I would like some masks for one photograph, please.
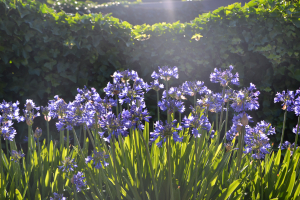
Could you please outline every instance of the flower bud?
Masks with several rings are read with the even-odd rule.
[[[26,105],[26,109],[27,111],[31,111],[33,107],[32,108],[32,104],[28,102]]]
[[[42,129],[37,127],[34,133],[34,137],[38,139],[39,138],[41,137],[42,133]]]

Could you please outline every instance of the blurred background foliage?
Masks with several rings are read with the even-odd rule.
[[[112,80],[110,76],[115,70],[131,69],[136,70],[145,81],[152,81],[150,75],[157,67],[166,65],[179,67],[179,81],[173,82],[173,86],[177,86],[187,80],[202,80],[212,91],[220,91],[220,86],[210,83],[209,75],[215,67],[228,67],[231,63],[239,73],[242,81],[241,87],[248,87],[250,82],[254,83],[261,92],[260,99],[260,109],[252,114],[254,121],[264,120],[271,122],[281,133],[283,113],[279,104],[274,104],[273,100],[276,93],[286,89],[295,90],[299,88],[300,78],[299,56],[300,50],[300,6],[298,1],[260,0],[253,0],[245,4],[237,3],[208,12],[209,7],[194,6],[199,2],[179,2],[188,5],[173,12],[173,17],[169,20],[156,13],[155,9],[148,9],[150,14],[138,7],[141,2],[111,2],[99,5],[95,2],[67,1],[41,3],[37,1],[16,1],[0,0],[0,98],[9,101],[19,100],[23,106],[26,99],[33,99],[37,105],[46,105],[49,99],[53,99],[54,95],[59,95],[67,102],[74,99],[76,89],[85,86],[94,87],[101,93],[107,82]],[[293,113],[289,113],[288,118],[286,140],[294,141],[292,128],[296,123],[296,119]],[[155,114],[155,96],[150,93],[146,98],[147,106],[152,114]],[[17,138],[19,143],[27,131],[20,126]],[[196,33],[204,36],[199,40],[191,39]],[[43,126],[42,120],[37,118],[34,126]],[[280,133],[271,139],[277,144],[280,139]],[[108,9],[116,9],[117,13]]]

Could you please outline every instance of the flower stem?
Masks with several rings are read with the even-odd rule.
[[[196,158],[195,167],[196,171],[195,172],[195,177],[194,190],[194,194],[193,196],[195,200],[196,200],[197,188],[197,173],[198,169],[197,171],[198,154],[197,149],[198,151],[197,142],[197,137],[194,137],[195,140],[194,141],[195,151],[194,149],[194,154]]]
[[[285,126],[286,120],[287,110],[285,110],[283,123],[282,136],[281,135],[280,149],[281,149],[283,141],[284,136]]]
[[[75,200],[78,200],[77,192],[75,184],[74,183],[73,189],[74,187],[74,196]]]
[[[4,187],[5,189],[4,184],[4,174],[3,169],[2,154],[2,142],[0,139],[0,189],[1,187],[0,192],[0,199],[4,199],[5,198],[4,195]],[[8,149],[7,150],[8,152]]]
[[[157,109],[158,121],[160,121],[160,116],[159,107],[158,102],[159,104],[159,93],[157,90]]]
[[[64,144],[64,132],[62,129],[60,132],[60,152],[62,153],[63,152]]]
[[[225,101],[223,100],[221,110],[220,120],[219,125],[219,130],[218,128],[219,131],[218,132],[222,131],[220,130],[222,125],[223,115],[223,108],[225,104]],[[224,85],[222,92],[222,99],[225,99],[224,98],[225,94],[225,87]]]
[[[67,155],[70,151],[69,146],[70,145],[69,136],[69,130],[67,128],[67,147],[66,145],[67,149]]]
[[[298,120],[297,127],[296,137],[294,145],[294,154],[295,154],[297,147],[299,131],[300,120],[300,116],[298,116]]]
[[[228,119],[229,105],[229,100],[227,103],[226,109],[226,113],[225,126],[224,141],[225,144],[226,142],[226,135],[227,131]]]
[[[155,193],[156,199],[157,200],[158,200],[158,194],[157,187],[154,176],[154,172],[151,160],[149,151],[148,146],[142,133],[140,134],[141,136],[143,141],[146,148],[147,154],[147,159],[148,157],[151,173],[152,179],[154,186]]]
[[[262,171],[261,160],[258,161],[259,165],[260,177],[261,183],[259,184],[261,184],[260,188],[261,190],[260,199],[263,200],[263,189],[264,191],[263,186],[263,180],[261,179],[263,179],[262,175]]]
[[[49,133],[50,135],[49,130],[49,121],[46,121],[47,133],[47,143],[49,148],[50,144],[50,136]]]
[[[174,200],[173,188],[172,183],[172,177],[171,166],[171,162],[170,153],[171,155],[170,148],[170,137],[168,137],[166,141],[167,149],[167,158],[168,164],[169,178],[169,182],[170,190],[171,200]]]
[[[86,124],[86,130],[87,130],[90,137],[91,142],[93,146],[94,150],[96,150],[95,143],[92,135],[90,131],[87,126]]]
[[[115,140],[114,135],[111,136],[111,140],[110,142],[112,147],[113,163],[114,170],[112,171],[114,171],[115,183],[117,192],[117,196],[119,200],[121,200],[120,189],[120,188],[116,172],[117,168],[116,170],[116,158],[115,147],[115,143],[114,145]]]

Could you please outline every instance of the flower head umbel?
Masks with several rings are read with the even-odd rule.
[[[294,91],[291,91],[287,90],[287,92],[283,91],[281,92],[283,93],[278,93],[277,91],[276,97],[274,99],[274,103],[281,102],[283,103],[281,105],[283,110],[292,111],[294,110]]]
[[[42,136],[42,129],[37,127],[34,133],[34,137],[38,139]]]
[[[78,172],[77,174],[73,175],[73,177],[71,181],[74,185],[75,183],[75,185],[77,192],[80,192],[82,187],[85,187],[86,185],[86,183],[84,175],[82,172]]]
[[[26,100],[25,109],[23,110],[25,119],[28,126],[32,126],[34,118],[41,115],[39,114],[41,113],[37,112],[38,110],[39,112],[40,108],[35,106],[35,103],[30,99],[28,99]]]
[[[245,153],[253,152],[252,157],[255,159],[263,159],[265,156],[265,154],[269,154],[269,150],[271,149],[271,146],[269,142],[269,138],[267,136],[263,131],[265,131],[259,125],[253,128],[247,125],[245,129],[246,130],[245,139],[245,143],[246,145],[244,154]]]
[[[150,137],[152,137],[151,142],[153,142],[160,136],[162,140],[157,143],[155,144],[159,147],[162,147],[162,143],[165,142],[166,142],[167,137],[171,137],[172,136],[175,142],[182,142],[183,137],[179,137],[178,132],[182,130],[182,128],[180,125],[177,129],[176,127],[176,124],[177,120],[175,120],[170,123],[167,123],[167,121],[165,127],[161,121],[157,121],[154,126],[155,126],[155,131],[150,133]]]
[[[198,129],[200,129],[208,131],[211,129],[211,123],[209,122],[207,117],[203,115],[199,118],[199,116],[195,115],[197,116],[190,115],[188,118],[185,116],[182,123],[184,128],[192,128],[192,134],[193,134],[195,138],[201,136]]]
[[[13,124],[11,120],[4,121],[3,117],[0,114],[0,136],[2,136],[4,140],[8,140],[13,141],[13,139],[17,133],[16,134],[16,130],[12,127]]]
[[[239,76],[237,72],[234,76],[231,72],[233,68],[233,66],[231,65],[228,67],[230,68],[223,71],[220,69],[215,68],[213,73],[210,74],[210,78],[211,82],[215,83],[219,83],[224,87],[231,83],[235,85],[239,85]]]
[[[69,157],[65,157],[65,158],[62,162],[62,166],[58,166],[58,168],[62,170],[64,172],[74,171],[74,168],[78,167],[77,166],[76,161],[75,163],[74,159],[72,159]]]
[[[295,99],[294,104],[294,111],[296,115],[296,116],[300,116],[300,96],[299,96]],[[300,93],[300,90],[299,91]]]
[[[254,84],[250,83],[250,85],[249,87],[239,91],[235,93],[235,95],[233,98],[233,102],[231,106],[234,110],[236,112],[241,112],[245,111],[256,110],[259,108],[258,97],[258,95],[261,93],[258,91],[253,91],[257,89],[256,88]]]
[[[20,151],[19,152],[14,150],[12,150],[11,153],[12,159],[11,160],[17,163],[17,161],[18,163],[20,159],[26,155],[24,154]]]
[[[63,194],[59,194],[55,192],[53,194],[54,197],[50,197],[50,200],[67,200],[67,198],[62,196],[64,195]]]
[[[0,103],[0,114],[2,118],[2,121],[15,120],[17,120],[19,122],[24,121],[24,117],[23,116],[19,116],[19,107],[18,109],[19,102],[17,101],[14,103],[10,102],[6,102],[4,99],[2,103]]]
[[[166,81],[168,81],[173,77],[177,79],[178,79],[178,69],[175,65],[173,68],[169,68],[168,66],[164,66],[162,67],[158,67],[159,69],[158,68],[158,73],[157,73],[154,71],[151,76],[152,78],[157,79],[160,77],[162,79]]]
[[[67,109],[67,104],[61,97],[60,99],[58,95],[56,95],[55,97],[54,95],[54,100],[49,100],[48,105],[49,113],[50,117],[55,118],[59,118],[57,117],[62,118],[64,116]]]
[[[209,91],[210,93],[204,96],[200,99],[197,100],[197,106],[202,107],[202,108],[205,107],[211,112],[221,112],[222,110],[222,106],[224,99],[223,99],[221,94],[219,93],[212,93]]]
[[[99,151],[99,152],[94,150],[93,155],[94,156],[87,156],[89,157],[85,158],[85,162],[88,163],[92,161],[93,161],[93,164],[96,169],[104,168],[103,167],[103,166],[105,167],[109,165],[110,164],[103,159],[110,157],[109,156],[109,155]]]
[[[113,134],[117,139],[118,137],[118,135],[127,136],[128,133],[127,129],[126,124],[128,124],[126,119],[122,119],[121,116],[121,112],[117,117],[114,113],[110,112],[103,116],[102,117],[100,121],[100,124],[101,128],[105,131],[99,133],[101,137],[103,136],[105,132],[108,132],[109,134],[110,135],[106,138],[104,138],[108,143],[110,139]]]
[[[193,96],[197,93],[201,94],[199,95],[206,93],[207,89],[207,88],[208,87],[204,86],[204,82],[200,81],[185,81],[187,82],[183,83],[182,87],[183,89],[183,93],[189,95],[189,96]]]
[[[152,82],[151,81],[149,86],[147,83],[146,88],[147,93],[150,89],[156,90],[154,91],[159,91],[159,90],[164,88],[164,85],[159,83],[159,82],[157,79],[155,80]]]

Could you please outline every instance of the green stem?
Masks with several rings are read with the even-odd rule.
[[[112,149],[113,161],[114,172],[115,182],[117,192],[117,196],[119,200],[121,200],[120,190],[120,186],[118,180],[118,178],[116,172],[117,168],[116,170],[116,159],[115,146],[114,142],[115,144],[115,139],[113,134],[111,137],[111,140],[110,141]]]
[[[226,108],[226,112],[225,127],[224,142],[225,144],[226,142],[226,135],[227,131],[228,119],[229,105],[229,101],[228,100]]]
[[[119,115],[118,104],[119,103],[118,100],[118,95],[116,95],[117,105],[116,104],[116,109],[117,117]]]
[[[87,130],[90,137],[91,142],[93,146],[94,150],[96,150],[95,143],[92,135],[90,131],[87,126],[86,124],[86,130]]]
[[[3,169],[2,154],[2,142],[0,139],[0,199],[5,199],[4,196],[4,174]],[[7,150],[8,152],[8,149]]]
[[[194,199],[196,199],[197,189],[197,173],[198,169],[197,171],[198,156],[197,156],[198,154],[197,149],[198,151],[197,142],[197,137],[194,137],[195,140],[194,141],[195,150],[194,151],[194,155],[196,156],[195,169],[196,169],[195,173],[195,177],[194,190]]]
[[[9,153],[8,140],[5,140],[6,148],[7,159],[8,157],[9,159]]]
[[[74,196],[75,200],[78,200],[77,192],[75,184],[74,183],[73,189],[74,187]]]
[[[220,128],[221,130],[221,128],[223,117],[223,108],[225,104],[224,100],[222,103],[221,112],[219,126],[219,130],[218,128],[219,131],[217,132],[221,132]],[[222,99],[224,99],[225,93],[225,87],[224,85],[222,92]]]
[[[83,130],[84,140],[83,147],[85,150],[86,146],[86,131],[84,127],[83,126],[82,124],[81,129]]]
[[[264,191],[263,186],[263,182],[262,171],[261,160],[258,161],[259,165],[260,176],[261,184],[260,182],[261,186],[260,188],[261,190],[260,199],[263,200],[263,189]]]
[[[70,150],[69,145],[70,147],[69,135],[69,131],[67,128],[67,154],[69,154]]]
[[[140,134],[141,136],[143,141],[146,148],[147,154],[147,159],[148,157],[151,173],[152,179],[154,186],[155,193],[156,199],[157,200],[158,200],[158,194],[156,182],[154,176],[154,172],[150,156],[150,152],[149,151],[148,146],[142,133]]]
[[[49,130],[49,123],[50,122],[46,121],[47,133],[47,143],[49,148],[50,144],[50,136],[49,133],[50,135]]]
[[[168,166],[169,178],[169,182],[170,190],[171,200],[174,200],[173,188],[172,183],[172,177],[171,166],[171,162],[170,153],[171,155],[170,148],[170,137],[168,137],[166,141],[167,143],[166,142],[167,148],[167,156]]]
[[[62,129],[60,132],[60,152],[62,153],[63,152],[64,144],[64,132]]]
[[[285,126],[286,120],[287,110],[285,110],[283,124],[282,134],[281,137],[280,148],[278,149],[281,149],[283,141],[284,136]]]
[[[300,120],[300,116],[298,116],[298,120],[297,127],[296,137],[294,145],[294,154],[295,154],[297,146],[298,141],[298,137],[299,133],[298,135],[299,131]]]
[[[218,131],[218,132],[217,139],[219,135],[220,134],[218,130],[218,112],[216,112],[216,131]],[[216,141],[217,143],[218,145],[218,140]]]
[[[158,102],[159,104],[159,93],[157,90],[157,109],[158,121],[160,121],[160,116],[159,107]]]
[[[96,112],[94,116],[95,122],[95,134],[94,132],[95,146],[101,145],[100,144],[98,134],[99,130],[98,129],[98,117]]]
[[[243,125],[242,129],[239,134],[240,134],[238,140],[239,138],[238,145],[237,160],[236,170],[235,179],[238,177],[238,173],[241,167],[241,163],[243,151],[244,140],[245,128]]]

